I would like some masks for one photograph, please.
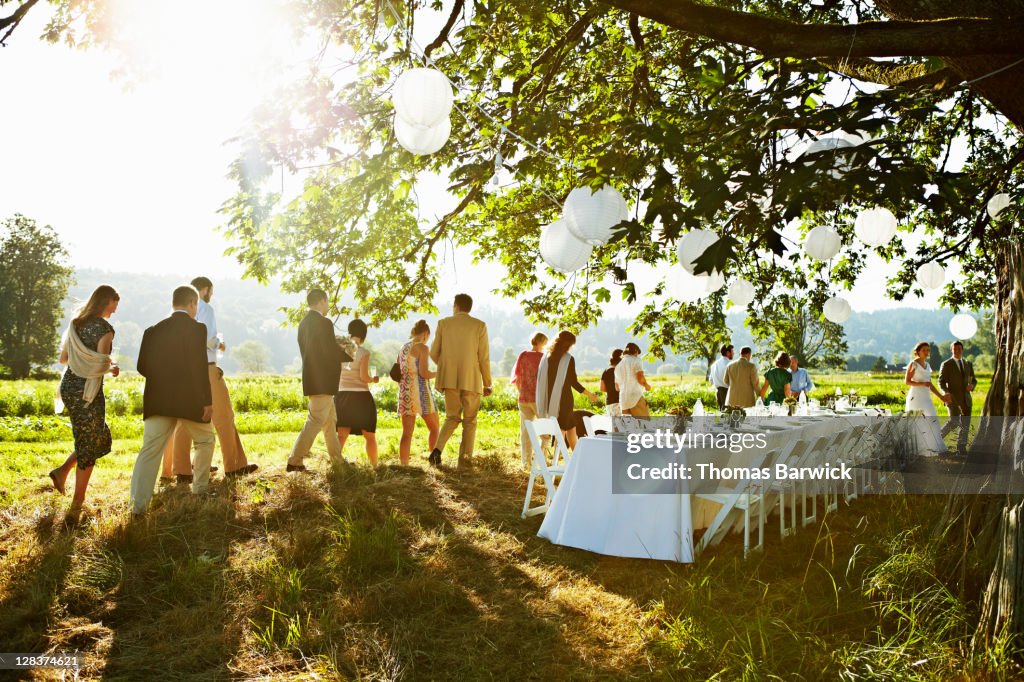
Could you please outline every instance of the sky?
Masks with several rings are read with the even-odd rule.
[[[224,252],[229,243],[215,228],[222,223],[217,209],[236,189],[226,174],[235,153],[228,141],[245,127],[249,111],[278,80],[294,73],[308,46],[297,45],[275,0],[115,0],[133,15],[133,49],[152,62],[155,71],[133,84],[116,75],[118,63],[101,50],[77,50],[39,40],[51,8],[43,3],[34,8],[0,53],[0,80],[3,84],[0,125],[5,140],[0,150],[0,221],[18,212],[54,227],[68,246],[74,265],[116,271],[180,274],[187,279],[201,272],[214,279],[239,278],[243,268]],[[897,307],[937,307],[938,292],[899,304],[884,297],[884,281],[897,268],[874,257],[855,290],[843,294],[857,312]],[[504,274],[500,265],[474,265],[469,253],[460,251],[445,258],[440,291],[446,294],[483,281],[496,281]],[[631,315],[637,308],[615,301],[605,313],[609,316]],[[489,305],[516,309],[517,303],[484,294],[476,297]],[[442,214],[444,203],[420,207],[423,215]],[[190,4],[202,10],[203,22],[191,21]],[[298,187],[298,179],[288,179],[287,193]],[[420,191],[426,202],[437,192]],[[429,184],[442,187],[440,178]]]

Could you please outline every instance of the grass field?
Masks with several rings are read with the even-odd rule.
[[[527,479],[519,467],[517,415],[509,410],[486,413],[478,433],[478,467],[468,472],[427,469],[417,456],[410,468],[397,467],[398,424],[390,415],[380,419],[381,467],[328,465],[321,442],[314,451],[312,476],[283,473],[302,412],[287,410],[241,413],[256,422],[242,438],[251,457],[263,466],[258,476],[234,482],[214,478],[215,499],[200,501],[174,486],[159,489],[151,515],[134,522],[127,512],[127,489],[139,438],[122,436],[94,471],[87,513],[79,525],[63,524],[66,500],[49,489],[45,473],[67,456],[69,431],[40,427],[38,442],[0,441],[0,650],[28,652],[80,649],[89,662],[80,679],[623,679],[1016,679],[1023,673],[1002,658],[973,659],[966,653],[975,605],[964,604],[935,577],[951,559],[929,540],[944,498],[864,497],[783,542],[769,532],[766,551],[744,561],[738,538],[730,538],[691,565],[607,557],[553,545],[535,536],[541,520],[518,518]],[[345,448],[347,459],[363,462],[358,437]],[[425,431],[419,430],[413,452],[426,452]],[[34,671],[35,679],[58,679],[56,672]]]

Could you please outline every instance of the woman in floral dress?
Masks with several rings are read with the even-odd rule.
[[[401,465],[409,465],[412,439],[417,415],[422,418],[428,429],[428,448],[433,451],[439,432],[439,419],[432,393],[430,381],[437,374],[429,369],[429,350],[426,344],[431,332],[426,320],[418,320],[412,329],[409,341],[401,348],[398,359],[401,376],[398,399],[398,412],[402,422],[402,432],[399,451]]]

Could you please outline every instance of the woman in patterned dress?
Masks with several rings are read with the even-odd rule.
[[[98,392],[89,400],[87,394],[88,379],[77,375],[71,368],[72,361],[70,355],[75,352],[72,340],[66,337],[62,345],[60,363],[68,366],[64,373],[60,386],[60,395],[70,418],[74,440],[74,450],[62,465],[48,473],[54,488],[64,495],[66,480],[72,469],[76,467],[75,489],[69,515],[77,515],[81,510],[89,480],[96,461],[111,451],[111,433],[105,421],[105,402],[102,385],[102,374],[109,373],[116,378],[120,369],[108,358],[99,361],[101,365]],[[107,320],[118,308],[119,294],[109,285],[101,285],[92,294],[87,302],[72,321],[67,334],[76,333],[82,345],[98,354],[110,356],[115,331]]]
[[[430,450],[434,449],[439,431],[439,419],[433,398],[430,379],[436,377],[436,372],[429,370],[429,350],[426,343],[430,336],[430,328],[425,320],[418,320],[412,329],[409,341],[400,350],[398,361],[402,376],[399,385],[398,410],[402,423],[402,431],[399,451],[401,464],[405,466],[409,464],[413,434],[417,416],[421,416],[428,429],[428,445]]]

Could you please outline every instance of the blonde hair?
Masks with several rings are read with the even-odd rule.
[[[535,347],[542,344],[546,343],[548,341],[548,337],[544,333],[540,332],[535,332],[537,333],[533,334],[530,340],[531,347]]]

